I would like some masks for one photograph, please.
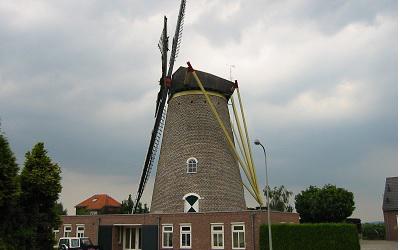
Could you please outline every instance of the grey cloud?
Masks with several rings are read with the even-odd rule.
[[[268,147],[272,186],[283,184],[295,191],[300,191],[309,185],[338,184],[354,191],[360,205],[375,208],[366,212],[360,206],[355,215],[376,221],[377,201],[386,175],[396,175],[397,147],[397,1],[256,1],[189,1],[180,56],[176,65],[182,65],[189,57],[209,72],[220,74],[227,63],[237,64],[235,72],[240,81],[251,135],[262,139]],[[2,125],[21,164],[25,153],[36,141],[45,141],[50,154],[63,168],[66,180],[62,197],[67,203],[78,202],[91,192],[96,192],[90,183],[82,184],[80,193],[69,185],[72,180],[94,176],[94,181],[105,181],[109,175],[115,183],[107,182],[110,192],[125,199],[128,192],[134,192],[141,170],[152,126],[155,100],[160,72],[160,55],[157,47],[164,12],[169,16],[169,30],[172,35],[179,1],[98,1],[94,2],[46,1],[37,3],[40,7],[30,9],[28,14],[17,8],[16,14],[0,3],[0,114]],[[262,155],[258,148],[253,148],[261,184],[265,181]],[[354,89],[350,94],[338,92],[338,86],[348,81]],[[378,171],[372,170],[381,157],[383,162]],[[152,190],[150,184],[146,189],[148,201]],[[349,27],[356,27],[358,32],[348,32]],[[38,16],[42,7],[46,11]],[[300,110],[295,105],[305,105]],[[321,108],[326,100],[329,105]],[[124,187],[118,187],[118,179]]]
[[[265,23],[267,29],[277,27],[288,24],[299,29],[301,29],[309,26],[321,32],[331,35],[339,31],[348,25],[354,23],[362,23],[373,24],[377,16],[382,15],[388,15],[397,16],[397,3],[395,0],[375,1],[365,1],[361,0],[353,1],[323,1],[313,0],[291,1],[277,1],[273,0],[269,1],[262,0],[246,1],[241,0],[233,1],[222,0],[220,1],[209,1],[215,7],[202,14],[192,28],[209,40],[216,46],[223,46],[231,42],[239,43],[244,36],[243,31],[261,22]],[[227,6],[233,3],[238,3],[240,8],[225,20],[221,20],[221,16],[227,11]],[[260,43],[269,41],[260,39]]]

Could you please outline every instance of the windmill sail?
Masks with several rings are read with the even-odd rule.
[[[164,27],[158,44],[159,50],[160,48],[161,55],[162,65],[161,63],[162,69],[162,74],[159,82],[160,84],[160,89],[157,96],[156,107],[155,115],[156,117],[160,106],[160,101],[161,103],[163,89],[165,88],[164,80],[166,76],[167,72],[167,58],[168,46],[167,25],[167,19],[164,15]]]
[[[137,209],[145,187],[151,172],[161,139],[166,113],[166,103],[168,92],[168,87],[166,83],[171,77],[175,60],[178,53],[182,35],[184,14],[186,5],[186,0],[181,0],[181,2],[177,24],[171,50],[168,72],[167,71],[167,53],[168,47],[167,24],[167,20],[164,16],[164,26],[159,45],[162,56],[162,75],[160,79],[160,91],[159,91],[156,103],[156,117],[152,133],[143,168],[138,190],[135,201],[134,207],[132,213]]]
[[[143,168],[138,190],[135,201],[133,210],[132,212],[136,211],[138,205],[144,190],[146,184],[150,176],[151,170],[153,166],[155,158],[161,138],[162,130],[165,119],[164,110],[165,102],[167,91],[164,81],[167,72],[167,52],[168,48],[167,25],[167,19],[168,18],[164,17],[164,26],[158,46],[160,49],[162,61],[162,74],[160,80],[160,89],[157,96],[156,107],[155,115],[156,117],[152,133]]]
[[[174,63],[179,53],[180,44],[181,44],[182,35],[184,20],[186,5],[186,0],[182,0],[181,3],[176,26],[175,33],[172,44],[171,54],[169,64],[168,77],[171,77],[173,69]]]

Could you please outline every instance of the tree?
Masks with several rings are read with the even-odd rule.
[[[25,214],[24,231],[24,242],[25,246],[29,246],[29,249],[52,249],[53,245],[53,241],[52,228],[58,228],[60,221],[60,217],[57,212],[56,205],[61,189],[61,171],[58,165],[52,162],[45,149],[43,143],[37,143],[31,150],[26,153],[24,167],[21,173],[21,205]]]
[[[128,199],[123,201],[122,200],[121,213],[124,214],[130,214],[132,212],[133,206],[134,205],[133,202],[131,195],[132,194],[129,194]]]
[[[143,209],[143,213],[149,213],[149,209],[146,203],[145,202]]]
[[[10,146],[6,137],[0,130],[0,222],[0,248],[13,249],[14,235],[18,223],[16,222],[17,216],[17,205],[19,189],[18,177],[18,173],[19,169],[14,155],[10,148]]]
[[[300,216],[302,223],[307,222],[315,223],[326,222],[341,222],[351,215],[355,208],[354,205],[354,198],[353,193],[342,188],[338,188],[334,185],[328,184],[321,188],[312,186],[295,196],[295,207]]]
[[[67,215],[67,209],[64,209],[63,205],[60,201],[60,203],[57,202],[55,205],[55,210],[57,214],[61,216],[62,215]]]
[[[90,210],[86,209],[88,208],[82,207],[77,207],[76,210],[76,215],[90,215]]]
[[[138,205],[138,206],[134,212],[134,214],[138,214],[149,213],[149,209],[147,205],[148,204],[144,204],[144,206],[140,201]]]
[[[122,200],[121,213],[124,214],[128,214],[132,213],[132,212],[134,205],[131,194],[129,194],[128,199],[123,201]],[[138,213],[138,214],[145,213],[149,213],[149,209],[146,203],[143,207],[143,205],[140,201],[137,208],[134,212],[135,214]]]
[[[287,190],[282,184],[280,187],[274,187],[272,190],[269,186],[268,189],[270,201],[270,209],[272,210],[284,212],[293,212],[293,208],[290,204],[289,198],[294,194],[292,192]],[[264,189],[264,194],[266,197],[266,192]]]

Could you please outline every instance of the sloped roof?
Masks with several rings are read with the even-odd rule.
[[[382,207],[383,211],[397,211],[398,209],[398,177],[387,177],[386,179],[384,196],[383,199],[383,203]]]
[[[91,197],[87,199],[75,206],[77,208],[85,208],[89,210],[99,210],[105,207],[121,207],[121,204],[110,196],[106,194],[96,194]]]
[[[206,90],[211,91],[217,92],[223,94],[228,100],[235,90],[234,86],[236,85],[230,81],[203,71],[196,70],[197,75],[201,79],[203,86]],[[187,74],[187,67],[179,67],[172,76],[172,85],[170,91],[170,96],[172,96],[178,92],[190,90],[199,90],[197,83],[192,75],[193,74]]]

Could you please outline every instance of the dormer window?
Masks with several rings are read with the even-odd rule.
[[[196,158],[189,158],[187,161],[187,173],[197,173],[197,166],[198,162]]]

